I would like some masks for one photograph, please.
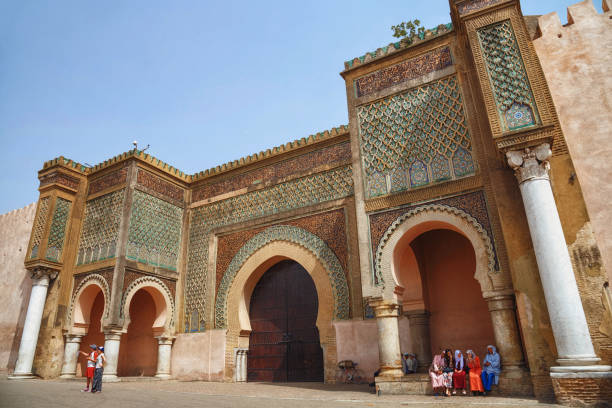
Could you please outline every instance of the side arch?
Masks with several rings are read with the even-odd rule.
[[[156,318],[152,327],[162,329],[164,335],[171,335],[174,329],[175,319],[175,306],[172,294],[166,284],[158,278],[150,276],[143,276],[132,282],[125,291],[121,302],[120,313],[120,318],[122,321],[123,330],[126,332],[130,322],[130,317],[129,310],[131,301],[135,293],[141,289],[146,290],[152,297],[154,301],[156,309]]]
[[[479,282],[484,298],[493,292],[503,288],[505,281],[495,269],[495,255],[492,242],[485,228],[473,217],[467,213],[457,208],[444,205],[435,204],[421,206],[411,210],[397,218],[386,231],[376,250],[374,266],[376,275],[379,281],[383,283],[382,294],[384,299],[395,299],[395,286],[399,284],[398,274],[395,270],[394,257],[394,252],[400,240],[411,240],[423,233],[435,229],[447,229],[452,230],[466,237],[473,246],[476,258],[476,267],[474,278]]]
[[[237,274],[248,259],[261,248],[275,241],[283,241],[295,244],[306,250],[316,258],[322,265],[327,273],[333,294],[334,307],[333,318],[337,320],[345,320],[349,318],[349,296],[348,285],[342,265],[333,252],[321,238],[299,227],[283,225],[271,227],[257,234],[241,247],[230,263],[221,280],[215,304],[215,328],[227,328],[227,315],[228,295],[233,282]]]
[[[94,273],[88,276],[82,281],[78,285],[73,295],[70,303],[70,307],[68,311],[68,330],[70,334],[86,334],[87,329],[84,325],[89,325],[91,309],[96,296],[87,296],[87,292],[92,291],[96,292],[101,289],[104,299],[104,307],[102,315],[102,321],[108,318],[109,314],[110,289],[106,280],[102,275]],[[93,286],[99,288],[96,290]]]

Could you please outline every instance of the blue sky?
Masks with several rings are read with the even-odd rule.
[[[418,17],[426,28],[450,21],[448,0],[328,1],[141,1],[58,1],[2,0],[0,10],[0,214],[27,205],[37,199],[37,172],[45,161],[61,155],[92,165],[132,148],[132,140],[152,145],[148,152],[190,174],[348,122],[344,82],[339,75],[345,61],[393,41],[390,25]],[[523,14],[540,14],[557,11],[565,23],[566,7],[577,0],[522,1]]]

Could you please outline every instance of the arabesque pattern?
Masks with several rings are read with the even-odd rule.
[[[406,183],[394,173],[399,168],[407,169],[411,187],[420,187],[435,181],[458,178],[475,173],[471,149],[471,139],[465,119],[461,94],[457,78],[453,75],[358,108],[358,114],[363,164],[367,186],[366,190],[368,198],[406,189]],[[455,173],[451,167],[448,177],[445,172],[458,148],[466,152],[459,157],[465,162],[460,163],[463,169],[472,168],[472,173]],[[389,192],[386,183],[380,183],[381,174],[390,179],[391,188]]]
[[[537,124],[539,120],[536,106],[527,75],[510,20],[507,20],[485,27],[477,31],[480,44],[501,122],[503,130],[511,131]]]
[[[194,209],[191,214],[189,245],[189,254],[185,290],[185,300],[186,332],[204,331],[205,319],[206,282],[208,274],[208,251],[211,231],[220,226],[238,223],[252,219],[342,198],[353,194],[352,173],[350,165],[328,171],[293,180],[264,189],[258,190],[200,207]]]
[[[223,276],[217,295],[215,307],[215,328],[227,328],[227,298],[232,283],[236,275],[246,260],[259,249],[273,241],[283,241],[292,242],[302,246],[314,254],[324,265],[329,275],[334,301],[334,320],[345,320],[349,318],[349,298],[348,285],[344,271],[337,257],[321,238],[301,228],[287,225],[281,225],[268,228],[255,236],[242,246],[231,262]]]
[[[183,209],[139,190],[134,190],[132,209],[131,213],[126,256],[130,259],[140,262],[176,271],[180,247]]]
[[[85,216],[81,233],[77,261],[77,265],[84,264],[115,257],[118,232],[121,220],[123,201],[124,203],[125,188],[88,201],[86,205]]]
[[[60,260],[64,244],[67,224],[71,206],[71,201],[58,197],[56,203],[54,214],[52,218],[45,257],[49,260],[57,262]]]
[[[30,255],[30,259],[36,258],[38,255],[38,251],[42,242],[43,236],[44,238],[45,226],[46,224],[50,198],[48,197],[42,197],[39,202],[39,206],[32,234],[32,243]]]

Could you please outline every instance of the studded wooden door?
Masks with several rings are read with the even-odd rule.
[[[249,351],[247,361],[248,381],[284,382],[289,381],[323,381],[323,357],[316,322],[318,307],[318,299],[314,282],[306,270],[295,261],[281,261],[266,272],[257,284],[252,295],[250,305],[250,319],[252,331],[250,336]]]

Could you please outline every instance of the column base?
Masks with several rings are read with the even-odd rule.
[[[170,374],[156,374],[155,377],[164,380],[168,380],[172,378]]]
[[[550,373],[557,402],[564,405],[580,407],[592,407],[607,406],[612,399],[612,366],[571,366],[551,367]]]
[[[76,374],[62,374],[58,377],[61,379],[71,379],[76,377]]]
[[[502,370],[499,380],[498,388],[501,395],[506,396],[513,396],[530,397],[534,396],[533,384],[530,373],[523,366],[504,366]]]
[[[104,374],[103,373],[102,381],[105,382],[120,382],[121,380],[117,375],[113,374],[108,375]]]
[[[31,373],[13,373],[13,374],[8,376],[7,378],[12,380],[29,379],[33,379],[38,378]]]

